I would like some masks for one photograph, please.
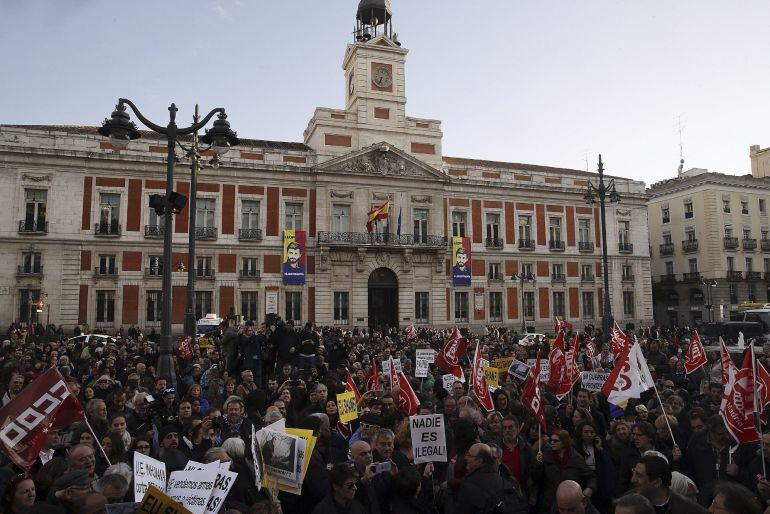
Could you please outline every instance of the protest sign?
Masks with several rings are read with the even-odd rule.
[[[446,391],[451,392],[452,385],[455,381],[459,381],[459,379],[455,376],[451,374],[446,374],[442,376],[442,383],[443,387]]]
[[[433,415],[419,415],[410,417],[410,425],[413,455],[415,464],[426,462],[447,462],[447,454],[444,418],[440,413]]]
[[[609,372],[599,372],[583,371],[581,374],[581,379],[582,387],[591,392],[600,392],[603,386],[610,374]]]
[[[201,470],[184,470],[171,473],[168,483],[167,492],[169,497],[191,511],[194,514],[205,514],[208,501],[212,493],[219,470],[217,464],[216,468],[212,467]]]
[[[515,359],[511,361],[511,362],[508,368],[508,374],[522,381],[525,381],[530,372],[531,368],[529,365],[521,361]]]
[[[337,404],[339,419],[342,423],[346,423],[358,418],[357,404],[355,394],[355,392],[351,391],[340,394],[337,394]]]
[[[215,480],[213,489],[210,497],[206,505],[206,514],[217,514],[224,503],[228,493],[234,484],[238,474],[234,472],[228,471],[223,469],[219,469],[218,474]],[[230,465],[229,461],[224,464]]]
[[[134,472],[134,498],[136,502],[142,502],[144,496],[149,486],[154,485],[159,491],[165,491],[166,487],[166,467],[164,463],[141,453],[137,451],[134,454],[133,468]]]
[[[427,376],[430,364],[435,362],[435,358],[436,354],[435,350],[429,349],[416,349],[416,356],[415,377],[423,378]]]
[[[540,377],[539,382],[548,382],[550,375],[550,361],[547,359],[540,359]],[[528,359],[527,364],[531,367],[533,367],[535,363],[535,359]]]
[[[123,502],[125,503],[106,504],[106,514],[135,514],[138,510],[140,504],[135,502]]]
[[[510,365],[515,359],[514,357],[503,357],[501,358],[497,358],[492,361],[493,367],[500,369],[507,369]]]
[[[500,371],[496,368],[485,366],[483,369],[487,385],[491,390],[495,389],[499,387],[499,379]]]
[[[386,379],[387,383],[390,383],[390,360],[382,361],[382,373]],[[397,372],[401,373],[403,372],[400,358],[394,358],[393,360]]]
[[[262,438],[259,442],[262,450],[263,462],[267,473],[273,481],[282,479],[293,482],[297,481],[296,465],[297,459],[297,438],[288,434],[266,429],[262,429],[257,436]]]
[[[193,514],[192,512],[178,503],[154,486],[150,484],[145,492],[142,502],[136,510],[135,514],[155,514],[159,513],[168,514]]]

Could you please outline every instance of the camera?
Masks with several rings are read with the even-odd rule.
[[[221,415],[211,419],[212,424],[212,428],[216,430],[221,428],[224,424],[224,416]]]

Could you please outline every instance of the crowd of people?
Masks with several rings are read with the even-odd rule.
[[[648,391],[621,411],[608,403],[606,397],[579,384],[560,400],[541,383],[547,429],[543,429],[520,401],[523,381],[503,371],[492,395],[494,409],[487,413],[464,380],[443,381],[446,371],[431,363],[426,377],[415,377],[416,349],[442,350],[450,330],[434,328],[375,330],[301,326],[273,317],[258,326],[228,319],[210,339],[175,349],[176,380],[156,375],[158,348],[155,334],[144,335],[138,328],[121,329],[113,340],[97,338],[84,342],[53,328],[30,331],[14,324],[2,344],[0,404],[8,405],[41,373],[56,366],[85,411],[89,421],[49,431],[35,464],[28,471],[17,468],[6,454],[0,472],[0,511],[17,514],[32,512],[103,513],[108,505],[133,501],[133,455],[138,452],[163,461],[169,472],[183,469],[188,462],[229,462],[237,477],[220,513],[351,514],[618,513],[761,513],[770,502],[770,431],[762,436],[762,444],[735,445],[718,410],[723,397],[720,356],[711,354],[708,366],[688,375],[684,369],[684,357],[691,334],[689,330],[637,330],[636,335],[660,394]],[[299,495],[255,486],[255,467],[251,459],[252,428],[258,429],[281,420],[289,427],[311,430],[317,439]],[[372,366],[396,358],[419,400],[418,414],[441,414],[445,420],[447,461],[415,464],[409,421],[384,372],[372,385]],[[523,362],[549,353],[549,340],[524,343],[515,331],[489,327],[483,334],[466,334],[468,356],[461,358],[465,378],[471,376],[470,359],[476,346],[487,361],[512,357]],[[344,392],[349,373],[361,394],[356,421],[340,423],[336,394]],[[591,359],[582,333],[577,340],[580,370],[609,371],[615,362],[607,344]],[[758,351],[760,362],[770,360],[770,344]]]

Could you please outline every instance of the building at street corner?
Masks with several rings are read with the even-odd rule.
[[[652,254],[653,290],[656,322],[666,326],[676,323],[682,325],[710,321],[725,321],[738,312],[740,304],[750,302],[769,302],[770,298],[770,220],[767,213],[770,200],[770,180],[766,176],[770,152],[751,146],[752,175],[737,176],[711,172],[697,168],[683,171],[675,178],[653,184],[648,191],[650,196],[648,211]]]
[[[358,31],[344,50],[340,83],[347,100],[342,108],[316,108],[305,130],[303,143],[245,139],[224,157],[222,167],[203,169],[198,178],[196,258],[191,262],[187,253],[188,210],[175,217],[173,262],[162,262],[162,223],[148,206],[148,197],[165,189],[165,143],[147,134],[120,152],[91,127],[0,125],[0,178],[7,215],[1,219],[0,323],[33,320],[72,326],[85,323],[108,330],[135,325],[145,327],[160,326],[162,266],[173,267],[173,326],[180,333],[183,326],[187,267],[196,268],[196,315],[236,313],[258,321],[271,311],[295,320],[346,326],[430,324],[480,327],[489,324],[520,328],[522,321],[538,330],[550,329],[554,315],[564,317],[582,328],[586,324],[600,326],[603,296],[599,207],[584,203],[585,187],[597,174],[578,170],[447,156],[442,151],[441,121],[407,116],[405,63],[408,53],[393,31],[390,2],[363,0],[356,15]],[[641,181],[615,178],[622,202],[607,207],[610,295],[614,316],[621,323],[651,323],[653,311],[645,186]],[[175,190],[189,194],[189,168],[177,164]],[[522,283],[511,276],[522,272],[536,279]]]

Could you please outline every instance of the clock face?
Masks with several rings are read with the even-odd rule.
[[[349,95],[351,95],[354,93],[355,87],[354,74],[351,73],[350,77],[349,78]]]
[[[385,89],[391,87],[392,83],[392,77],[391,73],[389,69],[385,67],[377,67],[373,69],[372,76],[372,81],[377,87]]]

